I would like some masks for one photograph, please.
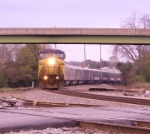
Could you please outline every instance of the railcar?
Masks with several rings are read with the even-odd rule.
[[[122,80],[122,74],[120,70],[113,68],[109,69],[111,68],[106,67],[101,69],[102,71],[103,83],[112,84],[121,84]]]
[[[39,52],[38,54],[39,60],[38,66],[39,65],[38,69],[38,73],[39,85],[41,88],[51,88],[56,89],[61,88],[65,85],[85,84],[99,84],[103,83],[110,84],[120,84],[122,80],[121,73],[119,70],[107,68],[106,67],[98,70],[99,69],[95,69],[83,68],[79,67],[65,64],[64,61],[65,57],[66,57],[64,52],[60,50],[44,50]]]
[[[119,70],[115,69],[103,68],[98,70],[96,69],[83,68],[70,65],[65,65],[65,76],[64,85],[68,85],[81,84],[100,84],[104,83],[109,84],[120,84],[122,80],[121,73]]]

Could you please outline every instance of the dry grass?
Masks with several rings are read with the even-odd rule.
[[[150,83],[143,83],[137,82],[139,83],[134,83],[129,85],[128,88],[135,89],[141,91],[145,91],[146,89],[150,89]]]
[[[121,85],[116,85],[118,86],[114,85],[114,86],[116,89],[116,90],[120,91],[118,90],[123,91],[135,91],[142,92],[148,89],[150,89],[150,83],[141,83],[137,82],[139,83],[134,83],[127,86]]]
[[[14,88],[4,87],[0,89],[0,90],[2,93],[15,91],[17,89]]]

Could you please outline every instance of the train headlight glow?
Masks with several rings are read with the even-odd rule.
[[[45,81],[46,80],[48,79],[48,76],[45,76],[43,77]]]
[[[56,80],[60,79],[59,78],[59,76],[56,76]]]
[[[50,65],[54,65],[55,63],[55,59],[54,58],[50,58],[49,60],[48,58],[48,64]]]

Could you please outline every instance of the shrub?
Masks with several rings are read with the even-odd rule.
[[[135,75],[134,77],[133,75],[133,79],[132,77],[129,83],[131,84],[132,83],[139,83],[137,82],[141,83],[145,83],[146,82],[145,78],[141,75]]]
[[[0,72],[0,88],[4,87],[5,83],[5,79],[3,73]]]

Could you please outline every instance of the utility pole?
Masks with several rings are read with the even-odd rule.
[[[100,70],[102,68],[102,64],[101,57],[101,44],[100,46]]]
[[[57,48],[56,43],[55,45],[54,43],[55,47],[55,51]]]
[[[102,68],[102,64],[101,57],[101,43],[100,45],[100,70]],[[102,75],[102,71],[100,74],[100,82],[101,84],[103,80]]]
[[[85,47],[85,43],[84,45],[84,67],[86,67],[86,56]]]

